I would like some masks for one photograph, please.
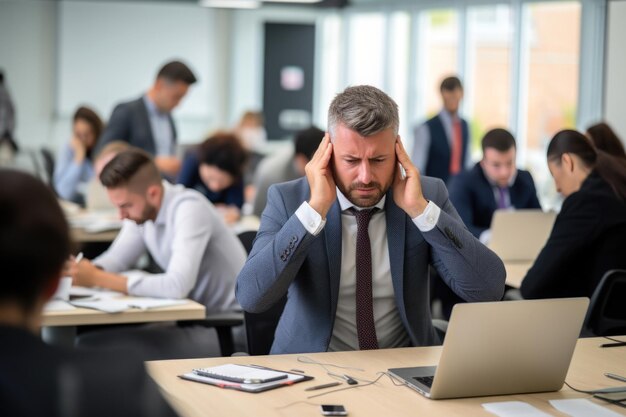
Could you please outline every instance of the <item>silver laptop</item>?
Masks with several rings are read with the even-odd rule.
[[[553,391],[559,390],[563,385],[588,306],[589,298],[568,298],[561,299],[529,300],[458,304],[454,307],[438,365],[434,366],[389,369],[390,373],[407,383],[409,387],[432,399],[438,399]]]
[[[513,262],[534,261],[547,241],[550,234],[556,217],[556,213],[530,209],[528,210],[497,210],[494,214],[491,226],[491,238],[488,246],[505,262]]]

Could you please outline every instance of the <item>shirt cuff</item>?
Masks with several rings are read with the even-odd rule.
[[[314,209],[305,201],[301,205],[296,211],[295,213],[298,218],[307,231],[311,234],[315,236],[319,234],[326,224],[326,220],[322,219],[321,215]]]
[[[127,278],[127,290],[129,295],[137,295],[133,293],[137,286],[143,279],[147,273],[145,271],[137,270],[132,270],[130,271],[126,271],[120,274]]]
[[[430,200],[422,214],[412,219],[414,223],[418,228],[422,232],[427,232],[432,230],[436,225],[439,219],[441,213],[441,209],[437,205]]]
[[[481,233],[479,237],[479,241],[485,245],[488,245],[491,239],[491,231],[490,229],[486,229]]]

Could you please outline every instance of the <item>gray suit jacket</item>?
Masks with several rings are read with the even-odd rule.
[[[131,145],[144,150],[152,155],[156,154],[156,146],[147,110],[143,96],[133,101],[118,104],[114,109],[104,131],[99,139],[96,152],[98,152],[107,144],[113,141],[120,140],[128,142]],[[176,131],[171,114],[169,118],[172,128],[174,140],[176,142]]]
[[[302,202],[310,199],[310,189],[305,177],[293,181],[272,186],[269,191],[268,204],[262,215],[261,225],[251,253],[243,269],[238,276],[236,296],[243,309],[250,312],[264,312],[287,293],[287,302],[276,331],[271,353],[291,353],[327,351],[331,339],[336,311],[340,281],[342,236],[340,205],[336,200],[327,215],[327,222],[322,232],[315,236],[308,233],[294,213]],[[448,194],[443,181],[422,176],[423,195],[443,210],[435,229],[424,233],[420,232],[408,215],[394,203],[391,189],[387,194],[385,210],[392,281],[399,314],[413,346],[433,345],[440,342],[432,326],[429,299],[429,263],[433,264],[453,291],[468,301],[485,301],[500,300],[503,294],[506,273],[502,261],[467,230],[448,198]]]

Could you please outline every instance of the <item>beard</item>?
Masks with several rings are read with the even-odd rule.
[[[145,206],[140,218],[131,218],[136,224],[141,225],[145,223],[146,221],[150,220],[154,221],[156,219],[158,210],[155,206],[151,205],[147,202]]]
[[[344,191],[340,186],[340,190],[353,205],[360,207],[371,207],[377,204],[387,192],[389,186],[383,187],[379,182],[371,182],[367,184],[356,182],[349,185],[349,187]]]

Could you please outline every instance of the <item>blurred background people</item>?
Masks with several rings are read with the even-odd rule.
[[[490,235],[490,227],[494,211],[498,209],[541,209],[533,179],[530,172],[516,168],[516,142],[512,134],[505,129],[497,128],[486,133],[482,140],[483,159],[470,170],[461,173],[450,180],[449,189],[450,199],[469,230],[484,243],[488,243]]]
[[[122,140],[153,155],[156,164],[160,171],[171,178],[175,177],[180,169],[181,163],[176,155],[177,133],[171,113],[174,108],[178,106],[187,93],[190,86],[197,81],[195,75],[187,65],[179,61],[171,61],[164,65],[159,71],[153,84],[145,94],[137,99],[119,104],[115,107],[100,141],[101,148],[113,140]]]
[[[423,175],[440,178],[447,183],[450,177],[471,166],[470,135],[467,121],[459,115],[460,103],[464,94],[462,84],[458,76],[444,78],[440,86],[443,108],[440,113],[415,129],[412,157],[412,161]]]
[[[596,148],[616,157],[626,159],[626,154],[623,143],[610,126],[607,123],[601,122],[596,124],[595,124],[588,127],[586,132],[587,136],[591,139]]]
[[[55,196],[46,184],[25,173],[0,168],[0,262],[4,270],[0,277],[0,388],[0,415],[28,417],[42,416],[59,417],[65,416],[86,417],[111,416],[171,416],[175,415],[147,374],[137,352],[126,350],[109,351],[102,349],[86,350],[61,348],[44,343],[39,336],[44,306],[56,291],[71,245],[68,224]]]
[[[264,126],[264,120],[262,112],[256,111],[246,111],[242,116],[238,124],[234,129],[235,133],[242,141],[244,146],[251,151],[261,153],[264,151],[267,144],[267,133]]]
[[[113,141],[103,147],[96,156],[93,165],[94,175],[87,185],[86,194],[86,208],[93,211],[104,210],[116,210],[115,206],[109,201],[105,188],[100,182],[99,177],[104,167],[110,161],[119,153],[132,147],[127,142],[121,141]]]
[[[272,184],[288,181],[301,177],[305,174],[304,168],[310,160],[318,147],[324,136],[324,131],[314,126],[296,133],[293,142],[293,146],[289,146],[273,155],[265,158],[259,165],[256,171],[254,184],[256,189],[253,206],[253,215],[260,217],[265,207],[267,199],[267,191]]]
[[[626,245],[626,161],[596,149],[588,138],[575,130],[563,130],[556,134],[548,146],[547,155],[548,166],[558,191],[565,197],[561,210],[557,217],[549,239],[523,280],[520,290],[523,298],[590,297],[604,274],[610,269],[626,269],[626,258],[623,251]]]
[[[12,161],[14,154],[18,151],[18,147],[14,137],[15,121],[15,108],[11,96],[5,83],[5,79],[3,71],[0,71],[0,165],[6,165]]]
[[[94,110],[84,106],[77,109],[73,117],[72,139],[60,149],[56,160],[53,181],[55,189],[60,198],[83,205],[85,204],[85,193],[87,184],[92,178],[94,174],[93,163],[93,152],[103,129],[103,122]]]
[[[234,223],[239,219],[244,201],[244,173],[248,157],[248,153],[237,136],[231,133],[223,132],[217,132],[210,137],[197,147],[187,151],[177,182],[188,188],[194,189],[200,192],[220,210],[227,223]]]

